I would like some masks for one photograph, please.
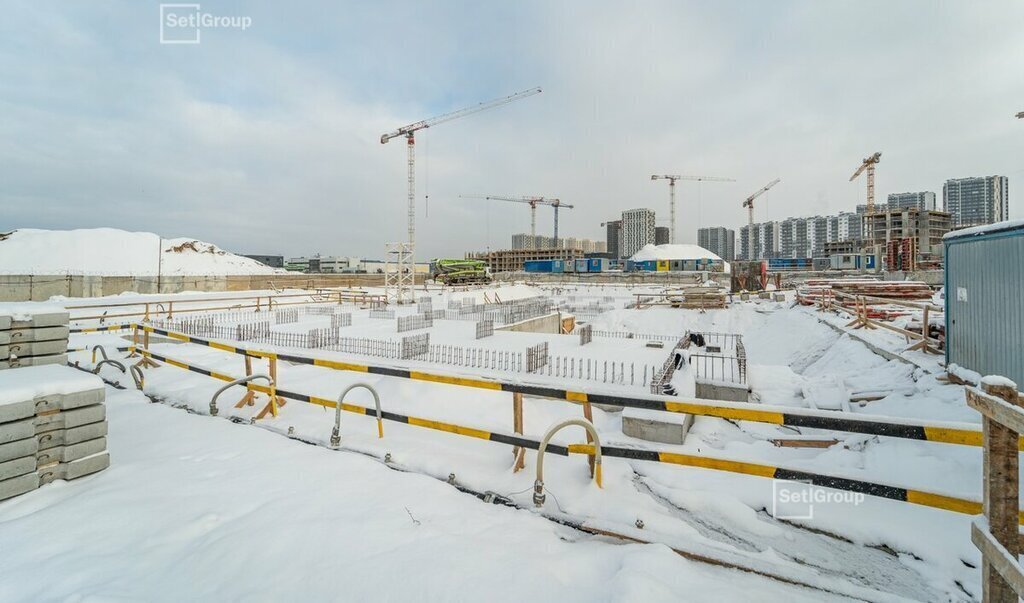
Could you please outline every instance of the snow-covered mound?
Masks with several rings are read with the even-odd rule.
[[[662,260],[696,260],[700,259],[723,260],[719,256],[701,246],[690,244],[668,244],[658,245],[648,244],[631,257],[633,261]]]
[[[256,261],[220,249],[214,245],[193,239],[182,238],[172,239],[145,232],[131,232],[110,228],[59,230],[20,229],[9,233],[0,233],[0,273],[15,274],[69,274],[135,276],[176,275],[232,275],[274,273],[274,269]]]

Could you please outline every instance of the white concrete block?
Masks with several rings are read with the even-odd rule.
[[[65,463],[80,459],[106,451],[106,437],[101,437],[96,439],[88,440],[70,445],[43,450],[36,452],[37,468],[42,469],[49,465],[56,463]]]
[[[110,461],[108,452],[98,454],[65,463],[60,463],[39,471],[40,485],[52,482],[57,479],[73,480],[102,470],[109,467]]]
[[[7,356],[15,356],[20,357],[59,354],[67,353],[68,343],[67,339],[58,339],[60,340],[42,341],[25,341],[13,342],[7,346],[5,346],[8,351]],[[0,347],[0,353],[5,348]]]
[[[71,428],[93,423],[105,421],[105,407],[102,403],[92,405],[61,412],[37,416],[34,420],[30,419],[29,422],[34,422],[33,435],[54,430]],[[2,441],[2,426],[0,426],[0,441]]]
[[[10,329],[12,321],[11,316],[5,315],[0,314],[0,331],[5,331]]]
[[[67,354],[54,354],[56,355],[31,356],[12,358],[8,359],[8,368],[23,368],[27,367],[51,365],[57,364],[60,365],[67,364]]]
[[[27,474],[4,480],[0,480],[0,501],[17,496],[36,489],[40,485],[38,472],[32,472]]]
[[[4,444],[10,442],[34,437],[36,433],[36,427],[32,418],[27,418],[16,421],[5,423],[0,423],[0,444]]]
[[[61,429],[45,432],[37,435],[40,450],[48,449],[60,446],[66,446],[92,439],[100,438],[106,436],[108,427],[106,421],[95,423],[67,429]]]
[[[19,342],[41,341],[58,340],[67,340],[69,336],[69,326],[49,326],[47,327],[16,328],[9,331],[10,339],[10,343]]]
[[[648,441],[670,444],[683,444],[693,421],[692,415],[679,413],[674,413],[632,408],[624,408],[622,416],[622,427],[623,433],[629,436]]]
[[[34,456],[38,450],[38,443],[37,438],[33,437],[27,439],[17,440],[0,445],[0,462],[5,462],[29,456]]]
[[[5,480],[32,472],[36,471],[36,459],[33,454],[32,456],[24,457],[3,462],[0,462],[0,480]]]
[[[65,311],[44,311],[40,312],[34,312],[27,316],[23,315],[11,320],[10,329],[16,329],[47,327],[68,325],[70,318],[69,312]]]

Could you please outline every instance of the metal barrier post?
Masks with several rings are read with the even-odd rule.
[[[583,419],[568,419],[550,428],[543,438],[538,450],[536,478],[534,486],[533,503],[538,507],[542,507],[546,499],[544,492],[543,471],[543,458],[550,439],[562,428],[572,425],[577,425],[585,428],[594,441],[596,471],[594,475],[598,488],[602,487],[601,458],[601,447],[598,434],[593,424]]]
[[[523,434],[523,394],[517,392],[513,394],[513,429],[516,434]],[[525,467],[525,448],[517,446],[513,448],[514,465],[513,466],[513,472],[517,472]]]
[[[335,423],[330,439],[331,446],[336,448],[340,446],[341,439],[340,432],[342,407],[344,399],[349,392],[354,389],[359,388],[367,389],[373,395],[377,415],[378,437],[383,439],[383,433],[382,414],[379,396],[375,389],[370,384],[360,382],[351,385],[342,392],[337,401]]]

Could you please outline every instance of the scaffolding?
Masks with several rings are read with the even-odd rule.
[[[413,259],[413,245],[409,243],[387,243],[384,274],[386,295],[389,303],[405,304],[414,302],[415,267]]]

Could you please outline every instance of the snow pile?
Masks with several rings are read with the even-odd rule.
[[[254,260],[227,252],[209,243],[187,238],[162,238],[153,233],[133,232],[110,228],[59,231],[32,229],[21,229],[8,233],[0,233],[0,273],[33,275],[48,274],[73,274],[129,276],[184,275],[205,275],[214,276],[274,273],[276,270]]]
[[[719,256],[701,246],[690,244],[668,244],[658,245],[648,244],[631,257],[633,261],[662,260],[696,260],[700,259],[723,260]]]

